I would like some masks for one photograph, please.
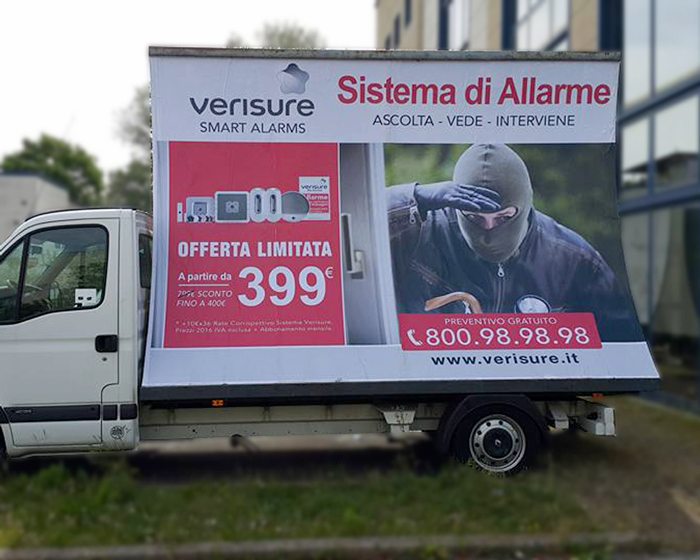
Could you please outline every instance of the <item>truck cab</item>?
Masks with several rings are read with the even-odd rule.
[[[11,457],[40,453],[132,449],[138,441],[138,385],[145,352],[147,315],[150,288],[152,223],[149,216],[138,211],[122,209],[86,209],[47,213],[30,218],[0,246],[0,431],[6,453]]]

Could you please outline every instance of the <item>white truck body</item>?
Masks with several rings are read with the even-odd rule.
[[[28,219],[0,248],[0,258],[39,232],[90,227],[104,228],[108,235],[106,286],[103,302],[95,308],[48,312],[34,318],[0,326],[0,426],[7,454],[11,457],[41,454],[134,449],[140,440],[187,439],[209,437],[367,433],[399,433],[411,431],[436,431],[447,406],[445,402],[396,401],[389,403],[341,403],[249,405],[222,407],[215,400],[196,407],[169,406],[165,403],[151,403],[139,406],[139,386],[142,375],[148,290],[140,287],[139,235],[151,235],[151,218],[140,212],[122,209],[91,209],[47,213]],[[600,435],[614,435],[614,418],[611,410],[601,405],[579,400],[575,406],[550,400],[538,403],[543,413],[556,415],[558,428],[568,427],[569,418],[585,421],[592,411],[607,410],[597,422],[588,422],[587,430]],[[95,348],[96,336],[118,335],[118,352],[98,352]]]
[[[125,209],[88,209],[46,213],[28,219],[0,247],[0,446],[11,458],[36,454],[135,449],[141,440],[297,434],[396,433],[420,430],[436,434],[439,449],[454,452],[458,458],[474,457],[481,468],[507,473],[520,468],[548,426],[560,429],[575,426],[597,435],[615,435],[613,409],[577,396],[654,390],[659,382],[643,340],[616,341],[581,350],[591,360],[585,368],[567,358],[567,372],[539,374],[536,367],[527,367],[520,378],[483,369],[435,369],[424,376],[427,354],[400,341],[391,270],[381,138],[362,143],[360,126],[349,133],[350,140],[337,146],[341,184],[338,206],[344,217],[342,236],[344,344],[245,348],[224,347],[172,347],[164,342],[166,308],[174,299],[165,292],[170,227],[186,228],[184,212],[202,211],[199,220],[213,211],[208,197],[190,196],[187,208],[177,205],[177,220],[168,221],[167,187],[172,161],[162,127],[156,140],[156,220],[161,219],[154,244],[152,218],[141,212]],[[206,69],[218,68],[222,52],[156,50],[156,55],[211,58]],[[380,59],[429,60],[437,55],[353,53],[361,61]],[[342,53],[315,54],[293,51],[269,54],[279,59],[343,59]],[[450,54],[444,60],[488,60],[487,55]],[[602,144],[612,131],[586,132],[594,137],[585,141]],[[225,56],[259,58],[266,53],[225,51]],[[196,371],[202,355],[212,371]],[[623,375],[610,375],[618,363],[627,370]],[[171,111],[176,103],[161,99],[162,106]],[[610,63],[609,58],[591,54],[590,59]],[[461,355],[443,348],[439,356]],[[277,216],[264,227],[277,228]],[[478,450],[481,445],[492,450],[484,456]],[[230,227],[219,223],[211,216],[212,227]],[[242,195],[229,186],[229,197]],[[309,371],[297,369],[306,359]],[[613,354],[616,363],[603,363]],[[645,371],[636,376],[636,363]],[[570,54],[573,61],[588,59]],[[351,229],[349,216],[358,222]]]

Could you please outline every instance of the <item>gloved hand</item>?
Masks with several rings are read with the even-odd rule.
[[[460,184],[451,181],[429,184],[417,184],[413,192],[421,214],[424,218],[428,211],[449,207],[464,211],[489,213],[499,211],[501,207],[500,203],[501,197],[497,192],[487,188]]]

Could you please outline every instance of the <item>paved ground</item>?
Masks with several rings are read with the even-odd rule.
[[[661,543],[662,548],[681,550],[700,550],[700,418],[674,412],[662,407],[629,399],[620,399],[615,404],[618,410],[618,437],[613,439],[578,437],[556,438],[548,467],[552,475],[570,488],[590,512],[597,512],[612,528],[624,526]]]
[[[604,539],[586,534],[569,540],[570,552],[562,552],[561,541],[556,536],[530,537],[521,535],[513,537],[408,537],[305,539],[233,543],[208,543],[172,546],[153,545],[28,549],[22,550],[0,549],[0,560],[142,560],[208,560],[213,558],[236,560],[262,559],[309,560],[474,560],[482,559],[559,560],[566,558],[573,560],[596,560],[610,557],[615,560],[699,560],[692,557],[651,557],[627,553],[623,556],[609,555],[604,552],[605,548],[591,549],[591,543],[617,543],[625,541],[625,537]],[[573,550],[585,542],[583,549],[578,553]]]

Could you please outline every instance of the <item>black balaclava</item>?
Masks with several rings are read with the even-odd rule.
[[[517,208],[517,214],[507,222],[490,230],[485,230],[467,219],[461,212],[457,211],[459,228],[470,247],[480,256],[491,263],[503,263],[515,253],[526,235],[529,215],[532,208],[533,193],[529,173],[522,159],[505,144],[475,144],[463,153],[456,164],[452,179],[459,184],[489,188],[501,194],[501,208],[513,207]]]

